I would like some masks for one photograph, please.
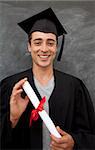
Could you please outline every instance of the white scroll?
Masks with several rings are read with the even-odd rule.
[[[59,138],[61,138],[61,136],[57,130],[53,122],[45,110],[41,110],[43,111],[39,111],[39,114],[41,118],[45,124],[51,134],[52,134],[56,137]],[[25,81],[24,85],[23,83],[23,88],[30,100],[35,108],[37,108],[40,102],[33,89],[29,83],[28,81]]]

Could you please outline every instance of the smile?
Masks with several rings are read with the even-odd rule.
[[[49,57],[51,55],[39,55],[39,57],[44,59]]]

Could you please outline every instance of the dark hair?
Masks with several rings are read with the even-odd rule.
[[[31,38],[32,33],[29,33],[28,36],[28,41],[31,46],[31,40],[32,36]]]

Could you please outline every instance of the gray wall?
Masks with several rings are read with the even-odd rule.
[[[8,76],[31,67],[31,57],[30,57],[28,52],[27,51],[27,36],[17,24],[19,22],[49,7],[52,7],[56,14],[57,15],[64,26],[68,33],[66,37],[63,56],[62,57],[62,61],[60,62],[55,61],[55,67],[60,70],[71,74],[78,77],[83,80],[87,87],[90,93],[95,108],[95,3],[94,1],[76,2],[70,1],[72,2],[57,1],[53,2],[45,1],[34,2],[32,1],[26,2],[28,1],[13,1],[7,2],[3,1],[2,3],[0,0],[0,80]],[[59,40],[59,46],[60,48],[61,37]]]

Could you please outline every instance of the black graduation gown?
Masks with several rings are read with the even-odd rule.
[[[77,149],[88,150],[95,150],[95,115],[93,105],[90,98],[89,94],[85,86],[81,80],[70,75],[54,70],[55,84],[55,86],[49,100],[49,114],[55,125],[57,126],[57,125],[65,131],[72,135],[73,138],[75,142],[75,146],[74,149],[79,150]],[[34,108],[30,101],[25,111],[22,115],[17,125],[13,130],[11,127],[11,123],[9,120],[9,101],[13,86],[21,79],[25,77],[28,77],[28,79],[31,85],[35,91],[40,101],[41,97],[36,88],[34,84],[33,77],[32,69],[29,69],[29,70],[22,72],[7,78],[1,81],[0,88],[1,95],[0,100],[0,105],[1,133],[0,138],[1,136],[1,148],[4,149],[23,149],[41,150],[42,148],[42,121],[40,117],[36,122],[32,122],[32,126],[33,127],[29,128],[29,121],[31,110]]]

